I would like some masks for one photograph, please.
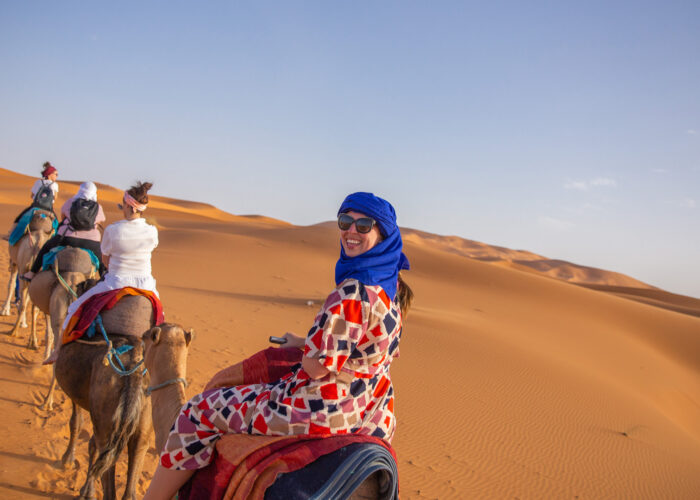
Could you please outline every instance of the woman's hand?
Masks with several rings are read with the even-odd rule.
[[[318,359],[310,358],[306,356],[303,356],[302,361],[302,367],[304,371],[308,374],[310,378],[315,380],[324,377],[329,373],[328,369],[324,367]]]
[[[305,343],[305,338],[290,332],[286,332],[283,336],[287,341],[283,346],[286,347],[295,347],[303,350]]]

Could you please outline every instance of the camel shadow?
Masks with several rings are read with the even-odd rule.
[[[41,457],[33,455],[21,454],[8,451],[0,450],[0,456],[22,460],[39,464],[55,465],[58,461],[58,460],[45,457]]]
[[[9,492],[14,492],[16,497],[20,495],[25,496],[42,497],[61,500],[70,500],[75,498],[75,496],[70,494],[57,494],[53,492],[46,492],[30,488],[3,482],[0,482],[0,490],[4,489],[8,490],[8,496],[1,495],[5,498],[10,498]]]
[[[19,384],[28,385],[34,387],[39,387],[48,388],[48,384],[43,383],[39,383],[33,380],[20,380],[16,379],[0,378],[0,382],[5,382]],[[0,361],[0,364],[6,364],[10,365],[10,363]],[[14,363],[10,366],[16,366]]]
[[[22,405],[26,405],[35,406],[36,404],[35,402],[29,401],[25,401],[16,399],[12,399],[3,397],[0,396],[0,401],[3,401],[16,404]]]
[[[240,300],[257,302],[261,302],[267,304],[281,304],[293,306],[299,306],[308,307],[309,303],[318,304],[322,304],[324,299],[313,297],[289,297],[268,295],[264,295],[218,290],[213,290],[189,287],[173,285],[168,286],[172,288],[190,293],[197,293],[203,295],[217,295]]]

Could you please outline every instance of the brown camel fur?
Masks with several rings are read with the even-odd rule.
[[[51,354],[54,343],[61,341],[57,337],[61,331],[61,327],[66,316],[68,307],[76,297],[78,285],[98,275],[87,252],[79,248],[67,247],[60,251],[57,255],[51,270],[42,271],[36,274],[29,285],[29,295],[33,304],[44,313],[47,319],[46,326],[45,359]],[[53,406],[53,393],[56,381],[54,372],[47,396],[41,408],[50,410]],[[36,321],[33,321],[30,339],[30,343],[36,344]],[[60,273],[63,283],[58,278]]]
[[[150,388],[158,388],[151,391],[152,420],[155,433],[156,447],[157,453],[161,452],[173,423],[183,405],[187,400],[185,393],[185,384],[187,357],[190,344],[194,336],[194,330],[184,331],[180,326],[166,323],[150,330],[143,335],[143,340],[145,344],[145,365],[150,376]]]
[[[107,345],[98,332],[94,342],[80,339],[61,346],[55,368],[56,378],[60,386],[72,401],[73,410],[70,422],[70,435],[68,447],[62,458],[64,466],[74,460],[75,441],[81,426],[81,408],[89,411],[93,429],[89,447],[89,463],[86,481],[81,490],[80,499],[95,498],[95,479],[100,476],[104,500],[116,499],[115,472],[115,463],[124,448],[128,449],[128,467],[126,484],[122,499],[136,500],[135,489],[142,467],[152,428],[150,401],[144,394],[147,379],[144,375],[142,365],[129,375],[121,376],[106,361]],[[123,298],[111,309],[101,313],[106,331],[115,348],[128,344],[134,347],[120,356],[125,368],[130,370],[143,360],[143,343],[139,337],[154,325],[155,320],[150,302],[145,296],[128,296]],[[123,335],[118,320],[129,317],[131,326],[141,325],[139,336]],[[142,308],[142,302],[148,305]]]
[[[160,454],[167,440],[170,430],[182,407],[187,401],[185,390],[186,365],[189,346],[194,336],[194,330],[184,331],[179,325],[164,324],[150,330],[143,335],[145,346],[145,364],[150,375],[151,403],[153,423],[156,441],[156,450]],[[378,473],[374,473],[359,485],[349,498],[350,500],[373,499],[378,500],[383,497],[382,491],[387,489],[382,483],[383,479]]]
[[[18,273],[22,274],[29,271],[40,249],[53,233],[53,228],[52,224],[55,217],[52,212],[43,210],[36,210],[23,237],[14,245],[9,245],[10,265],[10,279],[8,285],[8,296],[0,314],[6,316],[10,314],[11,303],[15,292],[15,284]],[[27,284],[20,279],[20,304],[18,311],[17,321],[9,336],[17,336],[19,328],[27,328],[26,313],[28,302]],[[32,319],[36,319],[34,307],[32,305]],[[37,345],[31,345],[31,337],[29,347],[35,349]]]

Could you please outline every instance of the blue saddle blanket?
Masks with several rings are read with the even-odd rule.
[[[41,270],[48,270],[55,260],[58,252],[68,247],[64,246],[58,246],[53,248],[48,252],[43,257]],[[91,250],[80,247],[76,247],[88,253],[91,259],[93,267],[96,269],[99,269],[99,260],[95,254]]]
[[[356,488],[373,473],[378,473],[383,476],[380,482],[379,498],[383,500],[398,500],[398,472],[396,464],[390,452],[383,447],[375,444],[358,443],[347,446],[320,458],[303,468],[296,471],[280,474],[274,484],[265,491],[264,500],[303,500],[335,498],[333,499],[343,499],[350,497]]]
[[[32,208],[22,215],[13,231],[11,233],[9,239],[9,244],[14,245],[20,240],[25,233],[27,227],[31,221],[35,212],[40,208]],[[52,224],[54,233],[55,233],[58,227],[58,221],[54,219]],[[41,214],[41,217],[46,217],[46,214]]]

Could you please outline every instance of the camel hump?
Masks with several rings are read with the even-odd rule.
[[[93,266],[91,258],[88,252],[80,248],[66,247],[56,254],[56,260],[58,263],[58,268],[61,273],[66,272],[79,272],[89,276],[93,270]]]
[[[146,296],[125,296],[117,302],[113,308],[101,311],[102,323],[107,333],[118,334],[129,336],[141,337],[145,332],[155,325],[155,317],[151,301]]]
[[[34,276],[29,285],[29,294],[32,301],[41,311],[47,314],[49,313],[50,305],[50,300],[54,285],[58,282],[53,272],[54,271],[41,271]]]
[[[45,210],[36,210],[33,215],[29,223],[28,227],[30,232],[39,231],[49,233],[53,231],[53,224],[54,216],[52,212]]]

